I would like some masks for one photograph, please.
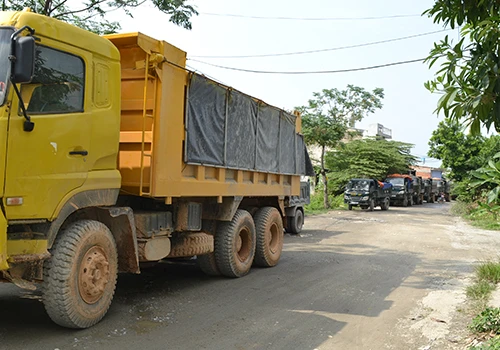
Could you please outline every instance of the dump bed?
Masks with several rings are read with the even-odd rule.
[[[300,174],[306,174],[306,151],[301,131],[300,117],[268,105],[263,102],[185,69],[186,53],[163,41],[156,40],[139,33],[106,36],[120,50],[122,71],[121,124],[119,162],[123,192],[137,195],[162,198],[168,203],[175,197],[230,196],[287,196],[300,194]]]

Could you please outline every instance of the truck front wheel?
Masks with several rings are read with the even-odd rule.
[[[247,274],[250,270],[254,259],[256,243],[256,233],[253,219],[249,212],[238,209],[230,222],[221,222],[218,226],[215,239],[215,257],[218,268],[222,275],[229,277],[241,277]]]
[[[115,289],[117,277],[117,254],[115,241],[109,229],[102,223],[91,220],[82,220],[74,223],[59,233],[50,252],[52,256],[44,263],[43,298],[43,303],[48,314],[54,322],[64,327],[73,328],[88,328],[99,322],[107,312],[111,304]]]
[[[257,266],[266,267],[272,267],[276,265],[280,258],[283,246],[284,237],[283,228],[283,221],[280,213],[275,207],[265,207],[258,210],[255,215],[254,219],[256,230],[256,251],[254,261]]]

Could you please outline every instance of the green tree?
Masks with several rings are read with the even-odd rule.
[[[442,166],[451,170],[449,176],[452,179],[459,182],[469,177],[468,173],[472,170],[479,168],[483,164],[483,160],[480,158],[481,150],[485,142],[485,138],[481,136],[466,134],[464,132],[464,127],[454,119],[447,118],[439,123],[437,129],[433,131],[432,135],[428,143],[430,147],[428,154],[431,157],[442,160]]]
[[[2,0],[2,11],[11,10],[19,11],[28,6],[32,11],[67,22],[87,30],[100,34],[108,34],[117,32],[121,28],[119,22],[111,22],[105,18],[107,13],[111,11],[120,10],[124,12],[127,16],[133,17],[133,11],[139,6],[147,2],[144,0],[89,0],[81,2],[73,2],[69,5],[67,0],[30,0],[24,1],[6,0]],[[190,30],[191,26],[190,18],[194,15],[198,14],[194,7],[188,4],[188,0],[150,0],[153,5],[160,11],[170,16],[170,22]]]
[[[416,163],[416,158],[410,152],[413,145],[406,143],[381,139],[369,138],[371,139],[354,140],[339,147],[336,151],[328,152],[326,156],[326,165],[329,170],[328,176],[330,179],[330,188],[332,192],[340,193],[348,181],[353,178],[367,178],[384,179],[388,174],[397,173],[407,173],[410,166]]]
[[[326,175],[325,162],[325,154],[326,150],[335,148],[345,136],[349,127],[353,127],[356,121],[360,121],[368,114],[382,107],[381,99],[384,97],[383,89],[377,88],[370,92],[366,91],[364,88],[348,85],[345,90],[331,89],[325,89],[320,92],[313,93],[313,99],[308,101],[308,105],[295,108],[302,113],[302,128],[305,140],[308,145],[314,145],[320,147],[321,154],[320,159],[320,173],[323,185],[324,201],[324,208],[330,208],[328,197],[328,180]]]
[[[473,134],[479,134],[482,125],[488,129],[493,128],[500,133],[500,2],[496,0],[469,1],[463,0],[436,0],[433,7],[423,13],[433,18],[435,23],[441,23],[452,28],[461,27],[460,34],[461,38],[456,44],[446,36],[443,40],[435,44],[426,60],[432,67],[436,62],[444,60],[434,80],[427,82],[425,86],[432,92],[438,92],[442,94],[437,106],[437,112],[443,111],[445,116],[457,121],[463,121],[470,129]]]

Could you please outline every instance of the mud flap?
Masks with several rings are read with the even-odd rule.
[[[6,270],[10,267],[9,266],[7,262],[8,257],[7,254],[7,222],[3,214],[3,213],[0,212],[0,270]]]

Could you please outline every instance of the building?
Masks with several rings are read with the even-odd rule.
[[[419,176],[423,178],[443,178],[443,175],[444,169],[440,168],[436,168],[425,166],[420,166],[414,165],[416,166],[412,166],[412,169],[416,171],[416,176]]]
[[[378,123],[374,123],[376,124],[370,124],[367,129],[363,131],[363,138],[372,137],[380,137],[387,140],[392,139],[392,130]]]

